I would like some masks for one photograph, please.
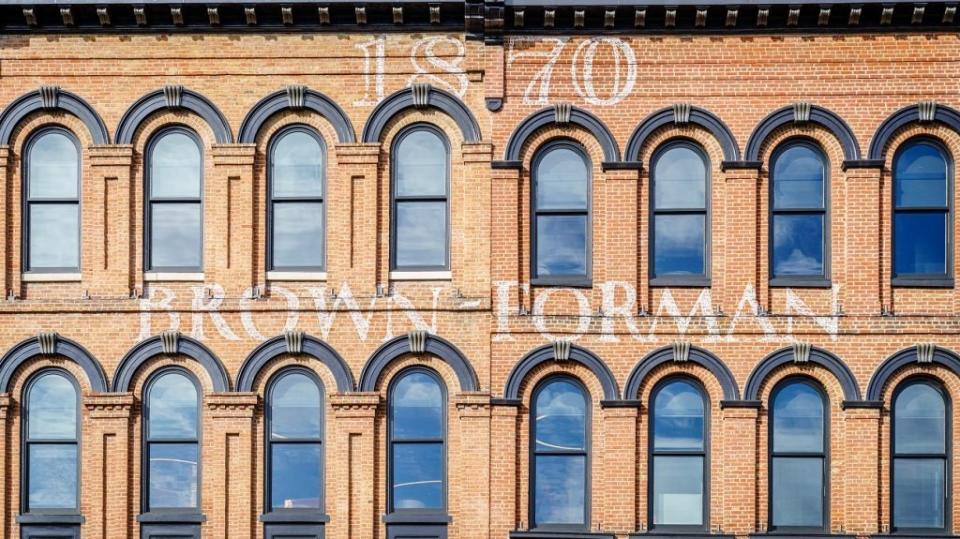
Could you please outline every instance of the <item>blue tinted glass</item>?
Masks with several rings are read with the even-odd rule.
[[[704,209],[706,204],[706,179],[707,175],[706,164],[700,153],[687,146],[674,146],[660,155],[657,159],[653,173],[655,191],[654,204],[656,209],[675,208]]]
[[[589,172],[586,161],[582,154],[569,147],[561,146],[549,150],[539,161],[535,172],[536,188],[536,201],[537,209],[587,209],[589,181]]]
[[[704,402],[701,392],[692,384],[686,381],[674,381],[657,391],[654,407],[654,447],[659,450],[680,449],[704,449]]]
[[[431,438],[435,439],[443,437],[443,412],[444,402],[442,390],[436,378],[423,372],[415,371],[404,375],[394,387],[391,399],[392,427],[392,435],[394,439],[416,439]]]
[[[77,438],[77,392],[73,383],[61,374],[44,374],[30,385],[28,405],[28,438],[32,440],[72,440]]]
[[[587,215],[566,216],[552,215],[538,215],[537,220],[537,276],[585,276],[587,263]]]
[[[695,456],[655,456],[654,461],[654,525],[703,525],[703,457]]]
[[[930,213],[895,213],[894,218],[894,271],[895,275],[916,274],[946,274],[947,231],[949,226],[947,214],[942,212]]]
[[[55,198],[74,198],[78,196],[79,153],[76,145],[66,134],[56,131],[50,131],[40,136],[31,143],[28,158],[28,197],[32,199]]]
[[[824,218],[822,214],[813,215],[805,214],[775,214],[773,218],[773,276],[815,276],[824,274]]]
[[[166,203],[152,205],[151,226],[151,266],[156,268],[199,267],[201,263],[202,235],[202,226],[201,205],[197,203]]]
[[[194,139],[182,132],[170,132],[161,136],[152,147],[152,152],[150,156],[150,198],[200,198],[201,192],[202,163],[200,149]]]
[[[402,202],[398,201],[396,205],[396,253],[395,258],[397,267],[422,266],[447,266],[447,210],[446,203],[442,201],[420,202]]]
[[[193,383],[185,376],[177,372],[169,372],[160,376],[149,387],[149,438],[154,439],[174,439],[181,438],[192,439],[197,437],[198,400],[197,390]]]
[[[655,240],[654,247],[654,272],[655,276],[674,275],[705,275],[705,216],[701,214],[697,215],[683,215],[659,214],[654,217]]]
[[[151,444],[149,462],[149,499],[151,508],[190,508],[197,507],[198,497],[198,445],[194,444]]]
[[[319,509],[321,505],[321,444],[309,443],[311,444],[272,444],[271,449],[271,481],[270,488],[273,508],[312,508]]]
[[[323,196],[324,155],[323,148],[315,137],[303,131],[295,130],[283,134],[274,145],[271,163],[272,169],[272,193],[273,197],[304,196]]]
[[[434,509],[443,507],[443,445],[438,443],[401,443],[393,445],[392,473],[393,479],[393,505],[395,509]]]
[[[395,195],[400,196],[445,195],[447,191],[447,150],[443,141],[434,131],[421,129],[411,132],[403,137],[395,151]]]
[[[29,448],[29,488],[27,504],[30,510],[58,508],[62,509],[77,508],[77,446],[73,444],[56,445],[32,444]]]
[[[915,207],[932,206],[943,207],[947,205],[947,166],[946,157],[938,147],[928,142],[915,142],[899,152],[894,167],[894,193],[896,207]]]
[[[535,447],[536,451],[573,450],[585,450],[586,422],[586,398],[579,386],[569,381],[557,380],[549,383],[538,392],[535,407]]]
[[[324,266],[324,219],[322,202],[275,202],[273,208],[273,267],[305,267],[320,268]]]
[[[79,205],[74,204],[31,204],[29,210],[29,267],[34,270],[48,268],[79,268],[79,229]]]
[[[777,156],[773,172],[773,197],[775,209],[792,208],[822,208],[824,204],[824,172],[825,166],[822,154],[811,147],[806,145],[792,145]]]
[[[921,383],[915,383],[899,391],[894,407],[895,452],[899,454],[918,453],[945,453],[945,404],[940,392],[929,385]]]
[[[774,526],[796,526],[819,527],[823,526],[823,460],[818,458],[774,458],[773,463],[772,500],[772,522]]]
[[[556,455],[536,455],[535,460],[534,524],[538,526],[546,524],[585,524],[586,456]]]
[[[773,405],[773,451],[812,452],[821,452],[824,448],[824,404],[820,393],[810,385],[802,382],[793,382],[781,388],[776,394]]]
[[[271,393],[271,413],[270,422],[272,439],[276,440],[304,438],[318,438],[322,437],[321,422],[321,416],[322,410],[320,390],[316,383],[309,377],[301,373],[290,373],[283,376],[274,383]]]
[[[945,524],[945,468],[943,459],[895,459],[893,474],[893,524],[895,528],[942,528]]]

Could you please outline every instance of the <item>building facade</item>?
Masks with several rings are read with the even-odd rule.
[[[960,41],[955,3],[501,2],[72,2],[0,1],[0,228],[0,536],[9,538],[160,539],[610,539],[674,537],[949,537],[960,532],[960,481],[954,480],[960,389],[960,292],[957,288],[956,156],[960,155]]]

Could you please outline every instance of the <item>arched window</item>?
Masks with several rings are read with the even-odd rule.
[[[827,215],[828,179],[825,155],[817,146],[807,141],[793,141],[777,149],[772,158],[770,198],[770,272],[771,284],[795,285],[824,283],[828,280],[829,226]]]
[[[650,254],[651,266],[651,285],[709,285],[709,166],[707,157],[702,148],[692,142],[680,140],[668,143],[657,151],[652,160],[651,190],[652,196]]]
[[[161,510],[199,511],[199,387],[187,371],[177,368],[165,369],[153,376],[146,386],[144,438],[144,464],[145,486],[143,512]]]
[[[653,397],[650,444],[651,473],[650,490],[649,519],[653,528],[695,531],[708,529],[706,497],[707,455],[705,396],[699,384],[685,378],[672,378],[662,383],[654,390]]]
[[[446,394],[444,385],[434,372],[423,368],[411,368],[402,373],[395,379],[389,392],[389,512],[446,512]]]
[[[922,378],[914,378],[900,385],[894,394],[893,413],[891,482],[892,526],[894,531],[920,534],[943,533],[948,529],[950,513],[949,464],[950,447],[948,426],[949,412],[947,398],[944,390],[938,383]]]
[[[312,129],[302,126],[293,126],[282,131],[273,139],[269,152],[269,238],[270,242],[268,263],[271,270],[286,270],[299,271],[308,270],[323,271],[325,267],[325,160],[326,150],[323,140]]]
[[[203,175],[203,165],[200,141],[196,134],[182,127],[172,127],[164,130],[152,139],[147,151],[146,222],[146,269],[153,271],[193,272],[202,271]]]
[[[80,270],[80,144],[71,132],[59,127],[50,127],[42,130],[32,137],[26,146],[24,168],[23,225],[23,270],[30,272],[75,272]]]
[[[392,156],[393,169],[392,174],[392,269],[404,271],[449,270],[449,208],[448,204],[449,188],[449,145],[441,132],[432,126],[418,124],[401,133],[394,144]]]
[[[588,482],[590,445],[589,432],[589,397],[587,391],[579,381],[564,376],[550,377],[541,383],[534,393],[531,411],[531,471],[530,522],[533,529],[559,529],[586,530],[589,526],[589,505]]]
[[[586,153],[582,147],[572,141],[557,141],[549,144],[539,151],[533,163],[533,205],[531,274],[534,284],[589,285],[591,272],[591,236],[590,215],[591,165]]]
[[[800,378],[792,378],[780,383],[775,389],[771,398],[772,418],[770,425],[770,449],[769,518],[771,530],[780,530],[821,532],[826,530],[827,517],[826,494],[829,489],[826,455],[827,441],[826,398],[821,389],[811,381]]]
[[[905,143],[896,153],[893,165],[894,180],[893,191],[894,200],[893,245],[893,271],[894,285],[952,285],[952,248],[953,238],[952,197],[952,164],[945,147],[938,142],[920,137]]]
[[[23,483],[21,507],[22,513],[79,513],[78,493],[79,478],[79,390],[73,378],[64,371],[56,369],[40,371],[29,381],[24,392],[25,414],[22,461],[24,469],[21,475]]]
[[[266,485],[268,505],[267,512],[282,511],[311,510],[316,513],[323,509],[323,478],[324,474],[323,455],[323,393],[319,380],[312,374],[302,369],[295,368],[283,371],[273,378],[268,389],[267,440],[267,476]]]

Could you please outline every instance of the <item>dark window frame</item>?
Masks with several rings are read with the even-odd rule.
[[[711,401],[705,387],[701,381],[689,375],[675,374],[664,378],[656,384],[651,392],[649,402],[648,426],[647,492],[648,526],[651,531],[678,532],[708,533],[710,529],[710,453]],[[655,485],[654,462],[656,456],[700,456],[703,460],[702,483],[702,510],[703,524],[698,526],[694,525],[655,525],[654,520],[654,499]],[[703,403],[704,411],[703,436],[703,447],[702,451],[688,450],[655,450],[655,423],[656,399],[662,390],[672,384],[680,381],[690,383],[699,393]]]
[[[892,286],[899,287],[953,288],[954,284],[954,228],[955,224],[954,205],[955,187],[954,182],[955,166],[953,156],[946,144],[940,140],[928,135],[919,135],[910,138],[898,146],[892,160],[891,181],[890,262]],[[945,273],[931,274],[923,274],[915,273],[898,275],[896,271],[896,217],[898,213],[932,213],[943,212],[947,218],[945,254]],[[911,207],[900,209],[896,205],[897,164],[904,151],[915,144],[930,144],[942,153],[946,169],[946,207]]]
[[[149,272],[192,273],[203,272],[205,243],[204,239],[205,231],[205,161],[203,141],[195,131],[185,125],[179,124],[173,124],[162,128],[152,134],[145,150],[144,169],[144,228],[143,233],[144,271]],[[153,266],[152,261],[152,226],[153,222],[152,207],[154,203],[189,204],[199,204],[200,210],[200,264],[196,266]],[[191,138],[196,145],[200,156],[199,171],[199,197],[170,197],[156,198],[151,195],[153,152],[157,143],[166,136],[175,133],[183,134]]]
[[[298,123],[285,126],[276,132],[271,138],[267,148],[267,161],[266,166],[267,188],[266,258],[268,271],[326,271],[327,237],[327,195],[327,171],[329,166],[327,145],[321,134],[314,128],[305,124]],[[275,205],[279,203],[303,203],[320,204],[322,209],[323,233],[321,240],[321,265],[303,266],[276,266],[274,262],[274,227]],[[274,196],[274,153],[278,144],[285,136],[296,132],[304,133],[313,138],[319,146],[323,162],[321,173],[321,188],[322,194],[318,196],[306,196],[302,195],[278,197]]]
[[[203,433],[202,424],[203,416],[202,411],[204,403],[202,387],[194,374],[186,368],[178,366],[165,366],[150,374],[143,387],[141,433],[141,491],[140,496],[141,514],[162,515],[199,515],[202,511],[202,495],[203,447],[202,443]],[[181,444],[196,443],[197,451],[197,503],[195,507],[152,507],[150,503],[150,449],[152,444]],[[197,435],[194,439],[180,438],[162,438],[158,440],[150,440],[150,393],[155,383],[165,375],[171,373],[177,373],[186,377],[195,387],[197,398]]]
[[[443,130],[432,124],[424,122],[418,122],[404,128],[393,140],[390,150],[390,271],[425,271],[451,271],[451,214],[452,168],[451,147],[449,139]],[[399,266],[396,259],[398,234],[397,225],[397,202],[445,202],[446,226],[444,237],[445,261],[444,265],[417,265]],[[445,195],[410,195],[400,196],[396,195],[397,169],[397,149],[405,138],[418,131],[427,131],[437,136],[444,146],[446,167],[445,178]]]
[[[566,138],[558,138],[546,142],[537,149],[531,163],[530,176],[530,285],[541,286],[592,287],[592,262],[593,216],[592,206],[593,200],[593,165],[589,154],[584,146],[574,139]],[[586,246],[585,275],[554,275],[540,276],[537,269],[538,261],[537,256],[538,218],[541,214],[560,216],[584,216],[586,220],[585,244]],[[538,168],[544,157],[558,148],[565,148],[575,152],[583,159],[587,171],[586,209],[564,208],[540,209],[537,204],[538,182]]]
[[[588,388],[580,379],[566,373],[555,373],[547,376],[538,382],[531,395],[529,409],[529,416],[528,487],[528,518],[531,531],[544,532],[589,532],[591,527],[592,489],[592,414],[593,400]],[[536,499],[536,459],[538,454],[557,455],[584,456],[584,524],[537,524],[535,519]],[[585,447],[582,451],[547,452],[538,453],[536,446],[536,427],[537,399],[544,388],[557,381],[569,382],[579,388],[584,399],[585,405],[584,435]]]
[[[778,381],[771,392],[769,399],[767,454],[767,522],[768,530],[772,532],[819,534],[830,534],[831,515],[830,510],[830,442],[830,402],[829,395],[819,382],[811,377],[800,375],[792,375]],[[822,514],[823,526],[774,526],[773,521],[774,515],[773,506],[774,482],[773,461],[777,458],[820,458],[822,462]],[[778,394],[785,388],[796,383],[804,384],[815,390],[820,397],[823,407],[823,448],[821,452],[779,452],[774,451],[775,404]]]
[[[403,369],[394,376],[390,382],[387,393],[387,478],[387,515],[433,516],[447,515],[449,507],[448,494],[448,408],[449,404],[447,387],[439,373],[423,365],[415,365]],[[442,492],[443,506],[439,508],[420,509],[396,508],[394,504],[394,477],[393,448],[396,443],[405,444],[420,444],[437,443],[441,444],[442,464]],[[393,432],[393,407],[395,388],[404,377],[414,373],[423,373],[433,378],[441,391],[442,403],[442,435],[439,439],[429,438],[412,438],[399,441],[394,439]]]
[[[46,367],[31,374],[21,394],[22,401],[21,424],[20,485],[20,514],[43,515],[80,515],[81,509],[82,475],[82,407],[81,390],[78,382],[71,373],[61,367]],[[73,508],[44,508],[32,509],[29,505],[29,472],[30,468],[29,449],[33,444],[42,445],[72,445],[76,447],[76,459],[77,491],[76,496],[77,506]],[[32,440],[29,435],[30,411],[30,393],[38,381],[44,377],[51,374],[62,376],[73,385],[76,402],[75,427],[76,425],[75,437],[71,440],[58,439],[42,440]]]
[[[892,534],[915,535],[952,535],[952,475],[951,470],[953,462],[952,453],[952,401],[948,392],[942,381],[927,375],[915,375],[902,380],[896,387],[891,398],[890,417],[890,446],[889,489],[890,529]],[[943,401],[945,414],[944,421],[945,446],[943,454],[922,454],[918,453],[903,455],[898,458],[932,459],[937,458],[943,459],[944,465],[944,485],[945,489],[944,512],[944,526],[940,528],[896,528],[894,520],[895,463],[898,457],[896,450],[896,401],[902,391],[913,385],[927,385],[936,391]]]
[[[832,286],[831,275],[832,242],[831,179],[831,163],[828,155],[816,140],[806,137],[791,137],[777,146],[770,158],[768,186],[768,248],[768,278],[770,287],[821,288],[828,288]],[[775,237],[774,220],[776,215],[820,215],[823,219],[822,251],[823,255],[823,275],[800,275],[776,276],[774,272],[774,241]],[[785,208],[777,209],[774,205],[776,180],[775,173],[776,163],[786,151],[795,147],[806,147],[819,156],[823,167],[822,200],[822,208]]]
[[[68,129],[62,126],[53,124],[41,127],[31,134],[24,146],[21,170],[21,270],[25,273],[76,273],[81,271],[83,250],[82,233],[83,224],[82,219],[82,188],[83,156],[82,147],[76,135]],[[76,205],[78,218],[77,236],[78,254],[77,265],[69,267],[34,268],[30,266],[31,207],[35,205]],[[30,168],[31,152],[36,142],[46,135],[52,133],[58,133],[64,135],[74,144],[77,154],[77,169],[76,173],[77,193],[76,198],[42,198],[31,201],[30,194]]]
[[[264,420],[264,514],[289,516],[294,515],[305,515],[316,516],[324,513],[326,500],[325,491],[326,469],[325,457],[326,451],[326,437],[325,388],[322,381],[313,371],[301,366],[290,366],[281,369],[271,376],[267,384]],[[320,465],[319,508],[274,508],[272,498],[272,471],[273,464],[272,449],[275,444],[296,444],[303,445],[308,443],[320,445]],[[278,441],[272,439],[273,405],[273,393],[277,384],[288,375],[304,375],[314,383],[319,391],[320,401],[320,439],[311,439],[301,438]]]
[[[710,287],[712,283],[711,271],[712,257],[712,165],[709,155],[700,143],[692,139],[684,137],[674,137],[661,144],[652,155],[650,161],[649,185],[648,236],[648,271],[649,285],[655,287]],[[696,275],[657,275],[655,271],[656,241],[656,216],[661,215],[704,215],[704,273]],[[703,209],[695,208],[676,208],[658,209],[656,203],[656,166],[659,159],[668,151],[678,147],[685,147],[697,153],[703,161],[705,172],[705,199]]]

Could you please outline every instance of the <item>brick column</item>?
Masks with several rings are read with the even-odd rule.
[[[890,255],[883,252],[881,245],[882,212],[881,185],[882,167],[867,168],[846,168],[844,189],[845,230],[835,230],[833,234],[842,234],[846,240],[845,275],[835,275],[834,280],[844,279],[842,293],[844,311],[849,314],[878,315],[881,311],[881,301],[883,293],[881,265],[890,265]]]
[[[12,289],[10,277],[14,269],[10,267],[9,249],[12,242],[9,209],[9,185],[12,180],[12,174],[11,170],[12,158],[10,147],[6,145],[0,145],[0,226],[4,232],[0,239],[0,260],[4,261],[0,273],[0,291],[5,299],[8,291]]]
[[[134,396],[130,393],[88,393],[83,397],[88,419],[83,431],[82,510],[86,520],[83,530],[83,536],[90,539],[128,539],[132,538],[133,520],[130,513],[131,482],[131,420],[134,407]]]
[[[721,208],[713,207],[713,229],[725,231],[725,250],[722,271],[713,273],[714,289],[723,291],[720,300],[725,313],[735,313],[739,302],[747,286],[754,286],[757,298],[761,305],[765,305],[767,282],[765,275],[761,275],[761,270],[766,265],[760,263],[765,254],[760,252],[760,241],[758,196],[759,186],[759,168],[733,168],[725,171],[724,176],[723,192],[720,198],[731,203]]]
[[[518,480],[518,458],[526,458],[526,453],[518,454],[517,447],[517,437],[519,405],[497,405],[491,407],[491,433],[489,475],[490,479],[490,492],[495,494],[490,497],[490,538],[506,538],[511,530],[517,529],[519,520],[527,521],[526,509],[517,507],[517,488],[525,488]]]
[[[879,458],[881,418],[881,407],[867,408],[845,408],[844,415],[846,445],[844,459],[846,464],[843,479],[845,486],[844,529],[846,533],[862,536],[868,536],[879,532],[880,463]]]
[[[2,393],[0,397],[0,477],[2,477],[0,485],[0,536],[7,537],[12,537],[12,524],[19,513],[18,500],[14,495],[19,489],[18,485],[11,484],[11,465],[18,465],[17,459],[13,458],[10,449],[10,423],[9,418],[11,411],[12,401],[9,393]]]
[[[490,217],[491,225],[491,244],[497,247],[491,253],[490,263],[492,282],[502,281],[519,283],[524,273],[520,266],[522,262],[521,249],[521,232],[523,228],[523,220],[520,210],[520,186],[522,179],[522,172],[520,168],[494,168],[492,172]],[[520,298],[517,287],[511,287],[508,304],[519,306]]]
[[[255,506],[253,489],[256,484],[254,474],[262,469],[254,464],[253,420],[259,397],[254,393],[217,393],[204,396],[209,421],[204,424],[202,451],[203,472],[202,501],[202,511],[208,519],[203,525],[204,536],[238,539],[252,539],[255,535],[254,531],[260,511]]]
[[[640,183],[638,170],[606,170],[602,182],[604,208],[593,208],[601,217],[595,217],[593,222],[596,229],[594,240],[594,253],[603,252],[604,260],[600,265],[603,269],[604,275],[594,274],[594,282],[611,281],[624,281],[636,287],[639,267],[638,238],[640,213],[638,203],[638,190]]]
[[[133,226],[131,208],[131,177],[134,157],[132,145],[105,145],[88,148],[91,174],[82,191],[84,208],[102,208],[102,211],[82,211],[83,231],[95,231],[83,235],[84,246],[81,264],[84,284],[93,296],[126,296],[130,294],[136,272],[136,266],[131,249],[130,237],[133,230],[140,230],[141,226]]]
[[[455,183],[451,201],[452,215],[451,229],[454,235],[451,244],[451,257],[455,283],[467,297],[487,296],[490,280],[490,265],[471,263],[481,258],[489,259],[492,250],[490,241],[491,175],[490,163],[492,156],[492,145],[488,143],[464,143],[462,147],[463,164],[463,178],[458,178],[459,189]]]
[[[491,410],[489,394],[473,393],[464,393],[452,398],[458,412],[458,451],[450,458],[448,467],[449,499],[451,503],[452,528],[459,531],[459,537],[463,539],[485,539],[490,526],[490,482],[488,474],[490,444]]]
[[[713,454],[713,458],[721,459],[722,476],[712,478],[711,483],[723,491],[723,505],[718,508],[721,518],[720,524],[724,533],[740,535],[746,535],[755,531],[757,525],[756,500],[758,494],[757,485],[757,451],[759,407],[723,407],[721,429],[723,454]]]
[[[255,248],[254,213],[253,178],[256,147],[251,144],[214,144],[212,150],[214,177],[206,180],[204,190],[204,259],[205,281],[218,283],[226,287],[237,287],[226,291],[228,295],[239,295],[243,290],[257,281],[258,273],[254,270],[263,266],[264,253]]]
[[[638,456],[637,451],[637,435],[639,407],[635,406],[617,407],[603,407],[603,446],[602,451],[603,469],[602,473],[604,500],[603,512],[601,516],[603,531],[630,532],[637,530],[637,516],[636,497]],[[594,485],[593,491],[597,493],[599,485]]]
[[[327,506],[331,519],[326,536],[330,539],[372,539],[376,537],[380,516],[376,512],[376,492],[383,487],[383,479],[376,476],[376,416],[380,403],[380,396],[376,393],[333,394],[330,398],[333,414],[333,428],[328,430],[327,476],[326,481],[328,498]]]
[[[349,281],[356,296],[373,296],[378,283],[387,283],[387,268],[378,268],[379,256],[386,247],[380,244],[380,220],[386,217],[379,210],[378,172],[380,152],[379,144],[337,144],[336,149],[337,168],[329,173],[327,183],[328,202],[327,209],[328,250],[327,254],[328,282],[330,287],[337,291],[341,282]],[[333,250],[328,246],[343,246],[344,250]]]

